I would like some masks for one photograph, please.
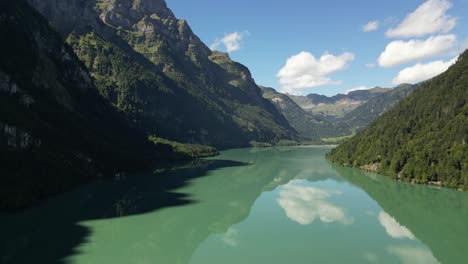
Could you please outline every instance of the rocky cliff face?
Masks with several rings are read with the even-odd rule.
[[[227,55],[213,52],[193,33],[186,21],[177,19],[163,0],[108,0],[90,1],[68,0],[30,0],[31,4],[44,14],[61,33],[87,67],[95,79],[100,92],[148,134],[184,142],[199,143],[223,147],[247,146],[250,141],[273,142],[283,139],[295,138],[296,133],[284,118],[269,101],[265,100],[246,67],[232,61]]]

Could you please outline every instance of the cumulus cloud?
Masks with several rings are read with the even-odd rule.
[[[419,63],[411,67],[406,68],[400,71],[398,75],[393,79],[392,84],[398,85],[404,83],[416,83],[422,81],[427,80],[436,76],[444,72],[452,65],[456,62],[457,58],[445,62],[440,60],[424,64]]]
[[[379,220],[380,224],[384,227],[387,233],[390,237],[399,239],[406,238],[413,240],[415,239],[415,237],[409,229],[399,224],[395,219],[385,212],[381,211],[379,215]]]
[[[370,32],[374,31],[378,29],[380,25],[380,22],[376,20],[375,21],[371,21],[366,24],[362,26],[362,30],[365,32]]]
[[[294,180],[288,184],[284,186],[280,192],[280,196],[277,201],[280,206],[284,209],[288,218],[301,225],[307,225],[312,223],[317,219],[325,223],[340,222],[343,224],[348,225],[353,223],[353,219],[345,214],[345,211],[341,208],[327,201],[327,199],[335,195],[341,194],[340,192],[320,189],[312,187],[295,185]]]
[[[227,34],[222,38],[220,38],[216,39],[214,43],[210,46],[210,49],[215,50],[219,49],[220,47],[225,46],[222,48],[225,48],[227,52],[233,52],[238,50],[241,48],[243,39],[245,39],[245,37],[249,36],[249,32],[232,32],[234,33]]]
[[[386,33],[388,37],[403,37],[407,38],[414,37],[421,37],[429,34],[440,33],[446,33],[452,30],[456,25],[457,19],[445,14],[452,7],[452,3],[447,0],[428,0],[420,6],[413,12],[407,15],[405,19],[395,28],[390,29]]]
[[[425,40],[394,41],[388,44],[378,59],[378,62],[381,67],[390,67],[406,63],[431,57],[446,53],[457,44],[457,37],[452,34],[448,35],[432,36]]]
[[[359,87],[355,87],[350,89],[345,92],[345,94],[349,94],[351,92],[361,90],[367,90],[372,89],[372,87],[362,86],[357,86]]]
[[[289,58],[284,66],[277,74],[282,88],[282,92],[293,94],[298,94],[297,89],[310,88],[326,85],[332,85],[341,84],[341,82],[332,80],[328,75],[341,70],[345,69],[350,61],[354,60],[354,54],[347,52],[337,56],[327,53],[326,53],[319,58],[315,58],[310,52],[302,52]]]

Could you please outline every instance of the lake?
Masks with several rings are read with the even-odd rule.
[[[163,167],[159,166],[138,175],[105,179],[51,199],[34,208],[21,213],[0,215],[0,263],[129,263],[202,264],[241,263],[245,264],[280,263],[297,264],[306,263],[465,263],[468,259],[468,193],[445,189],[396,182],[386,177],[353,169],[338,167],[325,160],[329,147],[283,147],[262,149],[240,149],[224,151],[219,157]]]

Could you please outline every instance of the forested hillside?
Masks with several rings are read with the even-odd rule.
[[[292,139],[296,137],[296,133],[286,120],[269,101],[264,99],[247,68],[231,60],[228,55],[211,51],[192,31],[186,21],[177,19],[163,0],[98,0],[84,1],[66,0],[58,2],[54,0],[30,0],[31,4],[47,17],[60,32],[96,80],[96,84],[99,90],[111,103],[124,112],[134,125],[148,134],[182,142],[204,144],[223,148],[247,146],[252,142],[262,142],[275,143],[282,139]]]
[[[421,183],[433,182],[452,187],[468,187],[468,51],[465,51],[458,59],[457,63],[450,67],[448,71],[419,85],[411,94],[394,108],[383,115],[361,132],[335,149],[328,155],[329,159],[342,165],[356,167],[376,171],[399,179]]]

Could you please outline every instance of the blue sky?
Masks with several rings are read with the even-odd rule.
[[[408,81],[415,82],[428,78],[446,69],[463,47],[468,47],[468,32],[467,28],[468,0],[433,0],[379,1],[361,0],[349,1],[341,0],[313,1],[296,0],[282,1],[252,0],[223,1],[215,0],[165,0],[178,18],[186,19],[194,31],[207,45],[222,51],[229,51],[231,58],[249,67],[256,82],[260,85],[269,86],[281,91],[298,94],[318,93],[328,95],[343,93],[355,87],[393,87],[399,83]],[[365,32],[363,26],[375,21],[368,26],[369,32]]]

